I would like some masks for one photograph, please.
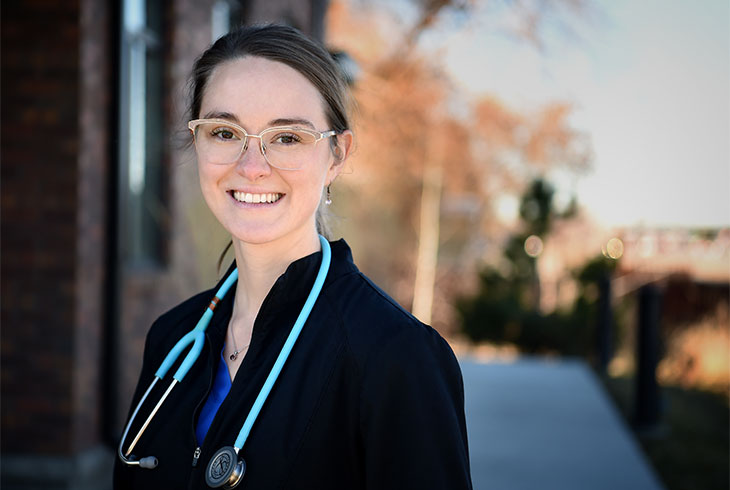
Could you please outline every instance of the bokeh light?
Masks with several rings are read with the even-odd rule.
[[[617,260],[623,256],[624,250],[624,245],[621,239],[615,237],[610,239],[602,249],[603,254],[605,257]]]
[[[540,237],[535,235],[530,235],[525,241],[524,248],[526,253],[531,257],[536,258],[542,253],[543,249],[543,242]]]

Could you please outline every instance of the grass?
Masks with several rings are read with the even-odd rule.
[[[663,407],[658,431],[651,437],[639,435],[639,441],[662,481],[668,490],[718,490],[730,488],[730,409],[727,395],[693,389],[686,389],[674,386],[662,386],[661,391]],[[631,425],[634,382],[630,377],[605,377],[604,381],[610,394],[629,425]]]

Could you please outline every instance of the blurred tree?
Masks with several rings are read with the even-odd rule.
[[[611,276],[616,266],[616,260],[609,259],[601,255],[589,261],[572,274],[579,286],[578,295],[569,311],[558,311],[545,315],[540,312],[534,284],[539,284],[535,260],[526,250],[527,236],[548,237],[553,223],[560,219],[570,218],[570,214],[555,212],[552,201],[553,192],[550,184],[538,178],[528,188],[522,199],[520,208],[521,230],[510,237],[504,250],[504,257],[508,267],[501,271],[491,266],[485,267],[481,273],[479,288],[476,294],[457,300],[463,334],[475,342],[484,341],[515,344],[521,351],[529,353],[541,353],[550,352],[568,355],[592,356],[594,352],[594,328],[598,314],[599,282]],[[616,324],[611,327],[615,332]]]
[[[554,209],[553,204],[554,188],[543,179],[536,179],[529,187],[522,200],[519,211],[520,216],[524,222],[525,233],[543,238],[549,233],[553,221],[557,214]]]
[[[359,178],[346,181],[349,191],[336,196],[339,209],[358,226],[346,227],[348,237],[364,252],[357,257],[360,265],[403,304],[412,303],[415,314],[447,334],[452,314],[449,299],[475,281],[475,264],[482,256],[486,236],[495,226],[489,202],[495,193],[507,189],[521,192],[526,168],[541,174],[557,166],[583,168],[588,162],[587,146],[578,143],[584,137],[572,129],[568,120],[570,105],[553,103],[534,114],[520,114],[511,110],[493,96],[467,102],[455,88],[437,58],[418,49],[418,38],[446,12],[467,11],[478,3],[473,1],[415,1],[421,9],[413,25],[401,25],[368,2],[359,2],[355,8],[344,0],[332,1],[328,17],[328,42],[350,53],[362,69],[354,93],[358,106],[357,145],[352,164]],[[454,216],[444,228],[441,216],[447,207]],[[553,11],[552,2],[543,1],[545,11]],[[453,111],[454,105],[466,105],[466,111]],[[447,241],[448,258],[440,251]],[[440,286],[434,295],[435,281]]]

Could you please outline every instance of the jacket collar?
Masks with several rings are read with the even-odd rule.
[[[322,251],[317,252],[301,258],[291,263],[286,270],[276,281],[267,295],[261,309],[268,309],[272,303],[286,307],[293,303],[302,303],[310,292],[321,263]],[[353,261],[351,251],[344,238],[330,243],[332,256],[330,267],[324,284],[323,289],[341,276],[358,271]],[[221,336],[225,333],[231,314],[237,285],[235,282],[219,305],[210,326],[210,330]],[[212,291],[217,291],[236,266],[234,261]]]

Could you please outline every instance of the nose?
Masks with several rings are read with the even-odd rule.
[[[244,148],[236,163],[237,171],[251,181],[255,181],[271,174],[271,168],[263,154],[261,146],[260,139],[249,136]]]

